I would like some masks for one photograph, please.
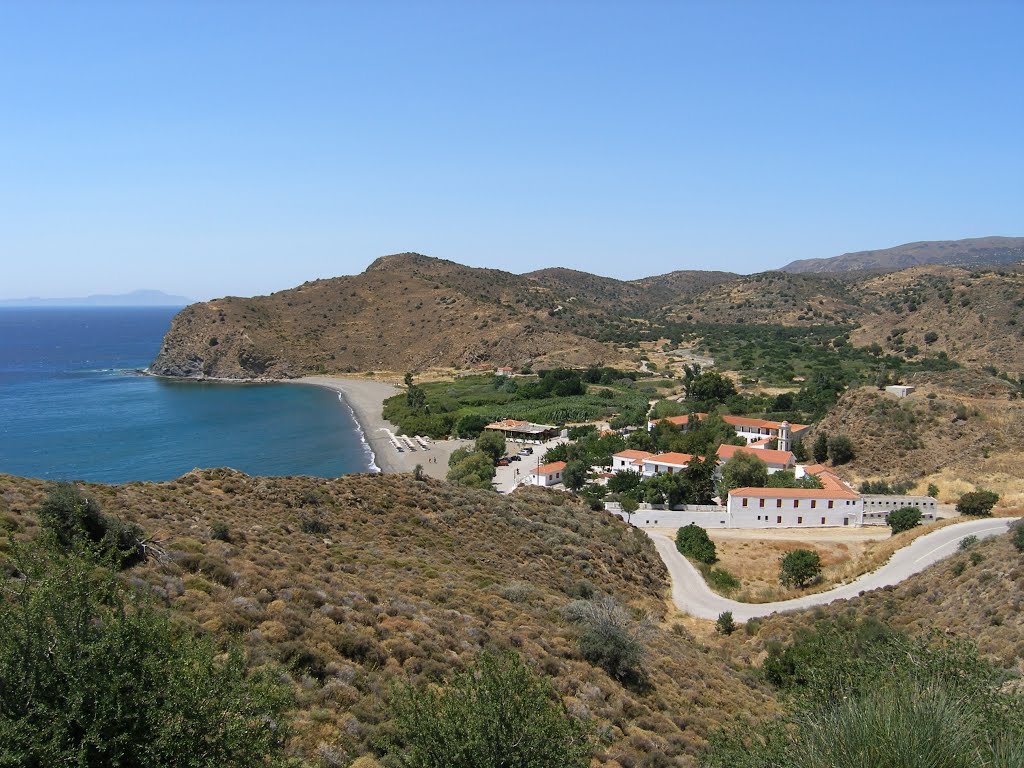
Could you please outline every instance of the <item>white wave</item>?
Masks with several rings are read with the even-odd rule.
[[[341,392],[337,392],[338,399],[349,411],[356,426],[357,432],[364,451],[369,460],[369,471],[372,473],[380,473],[381,469],[376,462],[376,456],[366,437],[363,428],[350,404],[346,401]]]

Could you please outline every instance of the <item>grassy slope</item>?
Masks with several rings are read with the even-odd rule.
[[[482,648],[514,648],[550,676],[570,709],[607,729],[609,742],[597,761],[603,766],[689,765],[708,732],[734,712],[773,713],[774,701],[750,674],[737,674],[694,642],[684,630],[666,627],[666,572],[647,538],[607,515],[595,513],[559,494],[534,488],[509,498],[406,476],[348,476],[334,481],[305,478],[254,478],[229,470],[197,470],[172,482],[87,487],[108,512],[139,523],[166,543],[172,562],[142,566],[129,573],[130,580],[147,586],[182,619],[220,638],[239,636],[254,663],[275,659],[291,663],[297,696],[295,752],[317,765],[373,751],[388,730],[385,702],[394,680],[436,681],[468,662]],[[648,645],[649,690],[629,690],[577,656],[574,628],[560,614],[584,579],[640,614],[651,614],[657,621]],[[37,532],[33,510],[46,493],[44,482],[0,475],[0,525],[24,539]],[[226,521],[234,537],[231,543],[210,540],[210,525]],[[330,526],[326,534],[302,533],[302,518],[317,517]]]

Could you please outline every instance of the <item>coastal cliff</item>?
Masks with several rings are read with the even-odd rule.
[[[292,378],[310,374],[376,371],[413,371],[436,367],[465,367],[483,363],[498,365],[588,365],[613,361],[618,357],[611,347],[573,333],[565,319],[555,317],[558,300],[527,278],[496,270],[475,269],[415,254],[400,254],[379,259],[360,275],[319,280],[266,296],[250,298],[229,297],[191,305],[177,314],[149,371],[160,375],[195,378]]]

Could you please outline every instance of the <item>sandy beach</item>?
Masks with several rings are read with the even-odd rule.
[[[375,457],[375,463],[384,473],[412,472],[418,463],[428,475],[444,479],[447,472],[449,455],[458,448],[471,442],[464,440],[431,441],[430,449],[398,453],[389,440],[385,429],[399,435],[400,429],[381,416],[384,400],[400,392],[400,388],[388,383],[366,378],[335,376],[308,376],[290,381],[297,383],[324,387],[341,393],[353,412]]]

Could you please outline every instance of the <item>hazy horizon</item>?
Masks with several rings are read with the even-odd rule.
[[[1015,36],[1024,21],[1021,3],[926,2],[831,4],[536,2],[476,5],[463,2],[352,4],[66,2],[0,5],[0,26],[6,33],[0,78],[6,113],[0,132],[0,246],[6,266],[0,299],[126,293],[144,286],[196,298],[262,295],[320,278],[356,274],[379,256],[406,251],[519,273],[556,265],[627,280],[687,269],[761,272],[795,261],[910,243],[1024,233],[1024,146],[1018,130],[1024,119],[1024,58]]]

